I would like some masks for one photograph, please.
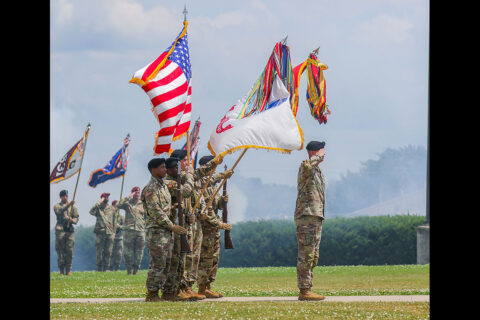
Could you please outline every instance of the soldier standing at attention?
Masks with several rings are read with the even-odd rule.
[[[120,214],[119,209],[116,205],[118,200],[112,201],[112,205],[116,210],[117,212],[116,216],[115,231],[114,243],[112,251],[112,255],[110,261],[110,271],[118,271],[120,266],[123,252],[123,234],[122,230],[124,222],[124,217]]]
[[[324,160],[325,150],[324,151],[325,142],[312,141],[307,144],[306,149],[308,153],[309,159],[302,162],[299,168],[297,182],[297,189],[298,191],[294,216],[298,246],[297,267],[297,284],[300,291],[298,300],[312,300],[316,301],[326,299],[323,295],[314,294],[311,290],[313,283],[313,269],[317,265],[319,256],[319,246],[321,238],[322,224],[324,217],[325,191],[325,179],[323,174],[317,165]]]
[[[220,229],[227,230],[231,230],[231,225],[223,222],[218,215],[218,209],[221,209],[222,201],[228,202],[228,194],[224,197],[218,192],[205,215],[199,217],[201,224],[203,234],[198,271],[198,277],[197,281],[199,289],[198,293],[204,295],[208,298],[222,298],[223,294],[212,291],[210,288],[211,283],[215,281],[216,273],[218,268],[220,247]],[[199,161],[199,167],[195,172],[195,186],[201,189],[207,181],[210,173],[214,168],[217,163],[213,156],[204,156]],[[233,174],[233,170],[229,170],[214,174],[211,179],[204,193],[205,201],[208,203],[218,187],[215,185],[224,179],[230,178]]]
[[[93,231],[96,235],[95,248],[96,246],[96,259],[97,271],[109,271],[108,269],[110,262],[110,258],[112,254],[114,238],[115,234],[114,225],[116,218],[117,211],[112,205],[108,204],[110,193],[102,193],[100,200],[90,209],[89,213],[96,217],[96,223]]]
[[[170,267],[164,287],[162,290],[162,300],[179,300],[183,301],[188,300],[199,300],[198,296],[188,294],[183,291],[188,285],[187,284],[184,275],[185,262],[186,258],[186,253],[181,253],[181,247],[180,234],[175,234],[174,244]],[[177,186],[178,170],[178,166],[184,167],[184,171],[181,175],[181,183],[180,190],[182,198],[186,199],[192,195],[194,186],[193,173],[193,166],[187,166],[186,158],[182,163],[178,158],[170,157],[166,161],[167,174],[164,181],[167,186],[171,196],[172,202],[176,207],[172,207],[171,217],[172,215],[172,221],[176,221],[177,217],[177,206],[179,205],[185,210],[183,202],[179,204],[177,200],[178,184]]]
[[[65,274],[69,276],[71,275],[71,271],[74,245],[74,228],[73,224],[77,224],[79,219],[78,209],[74,205],[74,200],[68,202],[68,190],[62,190],[59,195],[61,200],[60,203],[55,204],[53,208],[56,215],[57,221],[55,228],[55,247],[57,254],[58,267],[61,275]]]
[[[170,193],[166,185],[163,180],[166,175],[165,158],[154,158],[148,162],[148,169],[151,175],[151,179],[141,192],[141,200],[143,204],[146,216],[146,241],[150,256],[150,260],[146,283],[147,293],[145,302],[157,302],[161,300],[158,295],[159,290],[163,290],[164,284],[167,278],[167,274],[170,267],[172,251],[174,244],[174,234],[186,234],[186,229],[174,224],[171,214],[172,205]],[[172,294],[171,300],[175,300]]]
[[[131,193],[128,197],[122,198],[118,204],[118,208],[125,210],[125,224],[123,228],[124,232],[124,258],[128,276],[133,273],[135,275],[139,269],[143,257],[145,242],[145,212],[142,201],[140,199],[141,192],[139,187],[137,186],[132,188]]]

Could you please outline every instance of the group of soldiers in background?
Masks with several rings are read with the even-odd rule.
[[[207,298],[218,298],[224,296],[210,289],[210,285],[215,279],[219,261],[220,241],[220,229],[231,230],[232,226],[219,219],[218,211],[228,200],[228,195],[217,194],[207,209],[206,207],[215,193],[217,183],[232,176],[233,170],[227,170],[213,175],[213,171],[223,160],[212,156],[202,157],[196,170],[188,163],[187,152],[183,150],[174,150],[169,159],[155,158],[147,163],[151,178],[141,192],[139,187],[134,187],[129,196],[121,199],[118,203],[108,204],[109,193],[102,193],[100,200],[90,209],[90,214],[96,216],[97,220],[94,230],[96,234],[96,262],[98,271],[118,270],[121,259],[121,231],[125,232],[123,241],[125,250],[124,257],[128,274],[136,274],[139,269],[145,242],[149,251],[150,261],[146,282],[147,294],[145,301],[154,302],[163,300],[170,301],[194,301]],[[294,215],[298,247],[297,264],[297,285],[300,291],[298,300],[324,300],[324,296],[312,292],[313,280],[313,270],[318,262],[325,201],[325,179],[318,165],[325,159],[325,142],[311,141],[306,147],[309,158],[300,164],[297,180],[297,197]],[[64,189],[60,193],[61,201],[53,207],[57,217],[55,246],[58,256],[58,264],[61,274],[71,275],[74,240],[73,224],[77,224],[79,216],[73,201],[68,202],[68,192]],[[176,224],[178,205],[186,215],[184,227]],[[181,252],[181,235],[186,235],[190,246],[190,252]],[[198,294],[191,289],[196,281],[198,285]],[[119,213],[119,209],[126,210],[125,219]],[[208,181],[204,194],[200,196],[201,191]],[[180,178],[178,174],[178,166],[181,166]],[[182,199],[179,204],[178,198],[180,192]],[[196,209],[193,213],[192,206]]]
[[[218,182],[232,177],[232,170],[216,173],[211,172],[222,161],[211,156],[202,157],[196,170],[188,163],[187,150],[174,150],[169,159],[154,158],[147,164],[152,178],[142,191],[137,187],[132,188],[130,195],[109,204],[109,193],[102,193],[100,198],[90,210],[90,214],[96,217],[96,222],[94,227],[97,271],[102,272],[119,269],[123,250],[124,262],[128,274],[137,274],[143,257],[144,247],[146,243],[150,256],[150,263],[146,282],[147,292],[146,301],[194,301],[207,298],[219,298],[224,295],[211,290],[210,285],[215,279],[219,261],[220,243],[220,229],[231,230],[231,226],[220,219],[218,211],[228,200],[228,196],[217,193],[208,208],[205,207],[215,193]],[[60,193],[61,201],[53,207],[57,218],[55,247],[57,251],[59,269],[61,274],[71,275],[71,271],[74,242],[74,230],[73,225],[78,223],[78,210],[74,205],[74,201],[68,202],[68,192],[64,189]],[[181,206],[186,218],[184,228],[176,224],[178,206]],[[187,237],[190,248],[190,253],[181,252],[180,237],[183,233]],[[181,166],[180,187],[177,182],[178,166]],[[182,202],[178,204],[177,197],[179,187],[182,195]],[[198,288],[198,293],[192,289],[196,281]],[[125,217],[120,214],[119,209],[125,210]],[[199,197],[204,186],[204,193]],[[162,297],[158,296],[161,289]]]

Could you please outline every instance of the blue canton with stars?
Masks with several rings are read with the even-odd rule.
[[[189,56],[188,42],[187,35],[188,37],[187,31],[183,37],[177,41],[175,48],[169,57],[169,60],[179,65],[186,77],[189,84],[192,75],[191,72],[191,66]],[[173,43],[166,49],[167,53],[173,45]]]

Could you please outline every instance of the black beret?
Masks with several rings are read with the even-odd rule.
[[[317,151],[324,148],[325,146],[325,142],[314,141],[310,141],[307,145],[306,148],[307,150],[312,151]]]
[[[176,167],[178,162],[181,159],[179,159],[175,157],[171,157],[167,159],[166,158],[165,164],[166,162],[166,167],[167,169]]]
[[[165,159],[163,158],[152,158],[148,163],[148,169],[150,172],[152,168],[156,168],[165,163]]]
[[[59,196],[61,197],[67,195],[68,195],[68,191],[66,190],[61,190]]]
[[[187,150],[177,149],[178,150],[174,150],[170,156],[170,157],[174,157],[180,159],[178,160],[183,160],[187,155]]]
[[[200,158],[199,163],[201,165],[203,165],[207,163],[213,159],[214,159],[214,156],[210,155],[208,156],[202,156],[204,157]]]

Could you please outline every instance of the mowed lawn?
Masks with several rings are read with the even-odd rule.
[[[327,296],[360,295],[429,295],[429,265],[403,265],[385,266],[319,266],[314,269],[314,284],[313,291]],[[147,270],[142,270],[136,275],[127,276],[126,271],[106,272],[73,272],[72,277],[60,276],[58,272],[50,273],[50,298],[102,298],[125,297],[138,298],[145,297],[146,292],[145,283],[147,275]],[[297,296],[296,267],[263,267],[261,268],[219,268],[216,280],[212,285],[212,289],[230,297],[253,296]]]

